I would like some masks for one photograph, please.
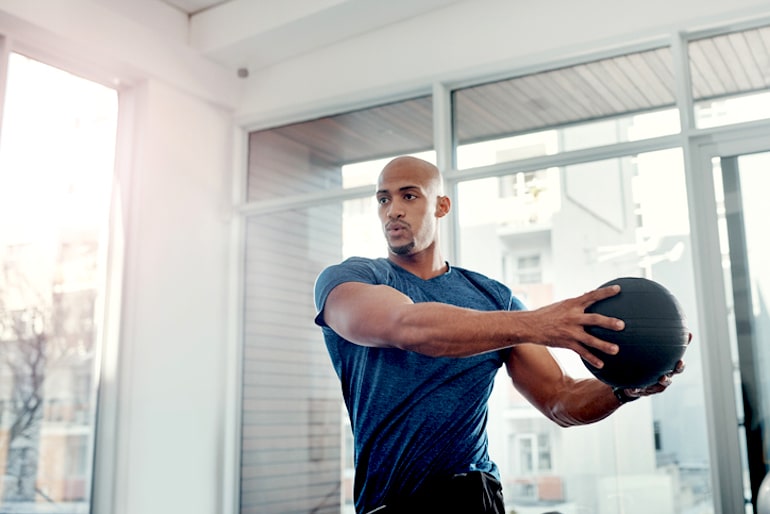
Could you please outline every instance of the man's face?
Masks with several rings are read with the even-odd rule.
[[[387,167],[380,176],[377,189],[378,212],[388,246],[392,253],[398,255],[410,255],[424,250],[435,244],[436,239],[438,190],[435,178],[425,170],[409,164],[399,164]]]

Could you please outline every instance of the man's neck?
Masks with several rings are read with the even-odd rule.
[[[425,280],[429,280],[445,273],[448,271],[448,265],[443,259],[439,253],[427,252],[408,255],[401,255],[390,253],[388,258],[394,263],[413,274]]]

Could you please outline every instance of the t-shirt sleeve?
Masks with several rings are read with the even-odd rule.
[[[519,298],[515,296],[511,292],[510,296],[510,300],[508,308],[509,311],[518,311],[527,310],[526,306],[523,303]]]
[[[377,278],[376,272],[373,266],[369,261],[362,259],[349,259],[341,263],[330,266],[323,270],[316,279],[314,290],[314,296],[317,313],[315,320],[316,325],[323,327],[327,326],[323,318],[325,304],[329,294],[335,287],[343,283],[350,282],[358,282],[370,284],[380,283]]]

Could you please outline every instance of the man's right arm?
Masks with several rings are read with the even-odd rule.
[[[584,345],[590,346],[610,354],[617,352],[615,345],[591,336],[583,328],[590,324],[613,330],[622,330],[622,321],[583,311],[588,305],[617,293],[619,289],[612,287],[600,289],[532,311],[479,311],[436,302],[415,303],[407,296],[388,286],[345,281],[329,293],[323,308],[323,317],[326,324],[342,337],[354,343],[366,346],[398,348],[436,357],[466,357],[527,343],[571,349],[597,367],[602,364]]]

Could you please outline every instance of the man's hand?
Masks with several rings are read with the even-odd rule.
[[[596,326],[611,330],[621,331],[625,325],[622,320],[605,316],[595,313],[586,313],[585,309],[592,304],[620,293],[620,286],[615,285],[591,291],[580,296],[557,302],[529,312],[535,319],[531,328],[531,332],[537,334],[537,338],[531,342],[544,346],[566,348],[572,350],[595,367],[599,368],[603,367],[603,362],[585,347],[591,347],[610,355],[618,354],[619,349],[617,345],[598,338],[585,331],[586,326]]]
[[[672,383],[673,375],[682,373],[685,368],[685,364],[681,359],[677,364],[673,372],[663,375],[655,384],[642,388],[625,388],[625,394],[630,397],[643,397],[661,393],[667,389]],[[692,336],[690,333],[690,340]]]

